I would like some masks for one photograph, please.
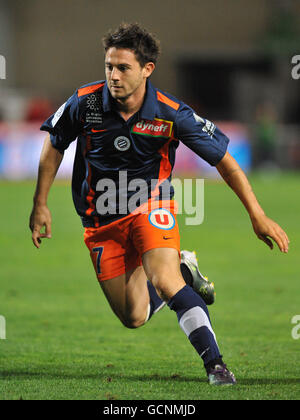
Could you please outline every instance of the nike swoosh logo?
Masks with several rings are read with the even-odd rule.
[[[94,133],[104,132],[108,130],[107,129],[99,130],[93,129],[92,127],[91,131]]]
[[[173,239],[172,237],[167,237],[163,236],[163,238],[164,240]]]
[[[210,348],[211,347],[209,347],[205,349],[200,355],[201,358]]]

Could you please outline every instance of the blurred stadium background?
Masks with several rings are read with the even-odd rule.
[[[35,178],[38,159],[44,135],[38,129],[41,122],[50,115],[82,84],[104,78],[103,56],[101,38],[106,31],[117,26],[121,21],[140,22],[161,40],[163,54],[153,77],[153,83],[160,88],[180,98],[189,104],[201,115],[219,124],[231,139],[230,151],[246,171],[254,169],[275,170],[300,169],[300,138],[299,134],[300,96],[300,81],[294,80],[291,75],[292,67],[291,58],[299,52],[300,38],[300,2],[296,0],[189,0],[185,2],[170,0],[145,2],[133,0],[127,1],[117,0],[112,3],[102,0],[25,0],[0,0],[0,54],[6,59],[5,79],[0,80],[0,177],[6,179]],[[177,155],[176,174],[188,171],[198,175],[215,176],[215,172],[183,146]],[[74,146],[67,154],[59,173],[60,177],[70,177]]]

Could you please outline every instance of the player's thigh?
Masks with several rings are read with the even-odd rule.
[[[148,278],[154,286],[161,297],[166,301],[170,300],[175,294],[185,286],[185,283],[180,270],[180,260],[178,250],[173,248],[155,248],[144,253],[142,259],[145,272]]]
[[[135,247],[142,256],[142,261],[147,277],[155,287],[158,293],[164,300],[168,300],[183,287],[185,284],[180,271],[180,237],[178,224],[176,218],[176,204],[172,201],[164,200],[156,203],[157,207],[149,211],[137,215],[132,224],[131,228],[133,240]]]
[[[130,328],[134,328],[138,327],[144,323],[147,313],[149,301],[149,295],[147,285],[147,279],[144,270],[142,266],[138,266],[138,267],[111,279],[99,282],[102,289],[113,311],[118,317],[124,325]]]
[[[135,248],[129,236],[129,230],[130,220],[123,220],[110,226],[93,229],[86,229],[84,238],[90,254],[98,280],[106,297],[111,307],[114,312],[126,326],[135,326],[145,319],[149,302],[149,298],[145,274],[142,266],[141,257]]]

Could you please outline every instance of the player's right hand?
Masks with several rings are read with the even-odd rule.
[[[51,214],[49,208],[45,205],[37,205],[39,206],[34,206],[30,216],[29,225],[30,229],[32,232],[32,241],[36,248],[40,248],[41,238],[51,238]],[[43,233],[42,230],[45,226],[45,230]]]

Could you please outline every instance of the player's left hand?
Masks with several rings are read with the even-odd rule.
[[[276,242],[281,252],[287,253],[289,248],[289,244],[290,242],[288,237],[284,230],[274,221],[263,214],[255,217],[251,217],[252,224],[254,231],[259,239],[263,241],[269,246],[272,251],[273,247],[273,242],[270,240],[272,239]]]

